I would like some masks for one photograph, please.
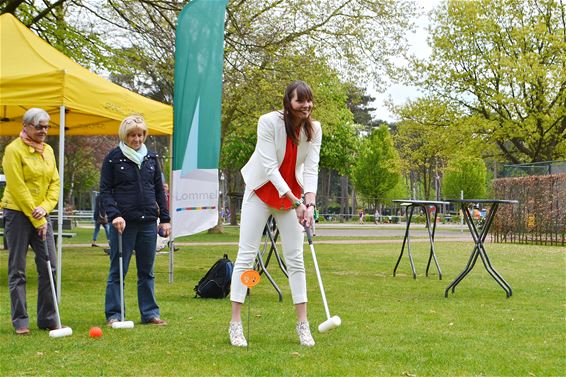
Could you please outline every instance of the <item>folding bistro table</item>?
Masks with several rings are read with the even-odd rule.
[[[435,254],[434,243],[434,238],[439,205],[449,205],[449,202],[441,201],[409,200],[394,200],[392,201],[406,207],[406,229],[403,241],[402,248],[393,272],[393,276],[396,276],[396,271],[402,257],[404,250],[406,244],[407,246],[407,251],[414,279],[416,279],[416,272],[410,248],[410,242],[409,231],[412,218],[415,207],[421,207],[424,209],[426,220],[426,225],[428,232],[430,243],[430,252],[426,270],[426,277],[428,275],[431,259],[433,259],[437,269],[440,281],[442,278],[442,274]],[[428,210],[430,207],[434,207],[434,219],[432,222],[430,214]]]
[[[256,258],[254,268],[260,275],[264,273],[276,291],[279,297],[279,301],[283,300],[282,292],[270,274],[267,269],[272,255],[275,257],[283,274],[288,278],[288,274],[285,263],[284,263],[279,254],[276,243],[280,231],[277,228],[276,222],[272,215],[268,219],[264,228],[263,237],[264,240],[263,245],[263,249],[259,249]],[[265,262],[264,260],[264,256],[266,256]]]
[[[503,289],[505,291],[507,298],[512,295],[512,291],[511,287],[492,266],[485,248],[484,243],[498,208],[499,204],[516,204],[519,202],[515,200],[481,199],[448,199],[449,202],[460,205],[463,215],[474,241],[475,245],[466,266],[464,270],[445,290],[445,297],[448,297],[449,290],[452,289],[452,293],[454,293],[455,288],[473,268],[477,260],[478,256],[480,256],[485,267],[488,272]],[[490,207],[487,213],[485,223],[481,229],[477,227],[474,223],[469,209],[470,205],[483,204]]]

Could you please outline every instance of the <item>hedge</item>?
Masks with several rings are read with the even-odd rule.
[[[497,179],[493,181],[493,185],[495,197],[503,199],[512,199],[520,201],[518,205],[501,205],[491,229],[492,240],[496,242],[529,243],[551,245],[566,245],[566,173],[542,176],[533,176]]]

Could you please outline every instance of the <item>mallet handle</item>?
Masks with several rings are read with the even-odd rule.
[[[125,318],[124,297],[124,293],[123,284],[124,286],[123,277],[123,269],[122,248],[122,235],[119,231],[118,234],[118,238],[119,258],[119,262],[120,284],[120,290],[121,312],[121,322],[124,322]]]
[[[52,296],[54,303],[56,313],[57,325],[58,329],[62,328],[59,312],[57,296],[53,277],[52,270],[49,253],[48,248],[47,240],[45,238],[44,242],[44,246],[46,257],[48,270],[47,272],[49,277],[51,290],[52,292]]]
[[[305,226],[305,230],[307,238],[311,252],[316,273],[320,289],[324,307],[327,316],[327,320],[331,318],[326,298],[322,280],[318,265],[317,259],[312,240],[312,233],[310,228]]]

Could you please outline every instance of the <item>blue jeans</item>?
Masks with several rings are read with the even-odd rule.
[[[109,232],[110,230],[110,224],[106,223],[107,224],[101,224],[97,222],[96,221],[92,239],[94,241],[96,241],[100,230],[101,225],[104,228],[107,239],[110,240]]]
[[[137,280],[138,302],[142,322],[147,322],[154,318],[160,318],[160,312],[154,295],[154,264],[156,252],[157,224],[153,222],[147,223],[137,223],[131,221],[126,223],[126,227],[122,235],[122,250],[124,281],[127,274],[130,260],[134,249],[137,271]],[[106,320],[114,319],[121,320],[120,293],[119,252],[118,233],[113,226],[110,231],[110,269],[107,283],[105,301],[105,310]]]

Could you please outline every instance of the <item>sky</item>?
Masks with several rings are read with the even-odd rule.
[[[393,83],[388,86],[386,91],[382,93],[377,92],[374,88],[368,88],[368,93],[376,99],[372,106],[377,109],[372,113],[375,119],[381,119],[390,122],[396,121],[395,115],[390,112],[385,105],[384,102],[389,99],[396,105],[400,105],[404,103],[409,99],[414,99],[423,95],[416,87],[411,87]],[[416,26],[416,31],[407,35],[409,46],[409,51],[420,58],[425,58],[431,55],[431,50],[427,43],[427,38],[428,34],[426,29],[428,25],[428,20],[427,13],[442,1],[440,0],[416,0],[416,3],[423,8],[423,12],[419,12],[420,16],[415,20]]]

